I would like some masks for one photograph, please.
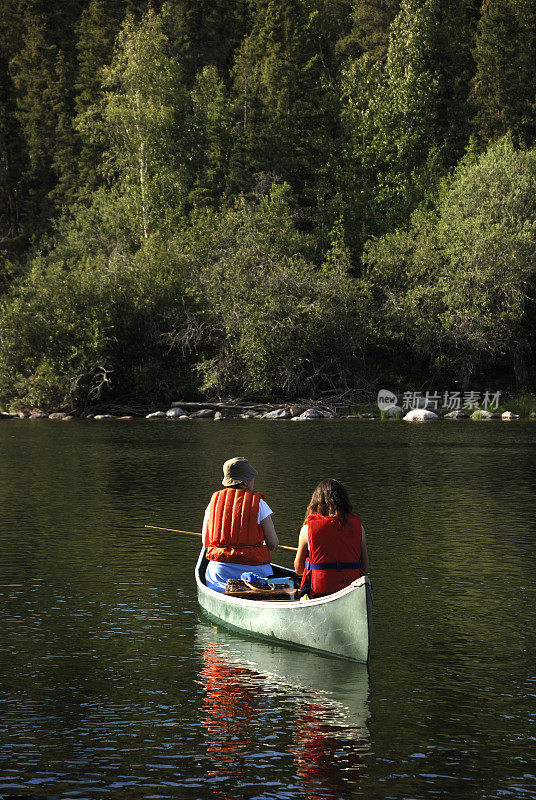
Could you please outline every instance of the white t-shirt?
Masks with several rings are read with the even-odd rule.
[[[261,497],[259,504],[258,520],[258,524],[261,524],[263,520],[269,516],[273,513],[271,509],[265,501]],[[208,524],[210,508],[210,504],[205,511],[203,525],[203,531]]]

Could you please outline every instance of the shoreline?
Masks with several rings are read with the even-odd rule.
[[[536,398],[528,395],[517,395],[512,397],[492,412],[477,408],[450,409],[428,405],[413,409],[394,406],[381,410],[377,405],[370,403],[347,404],[334,402],[304,401],[281,403],[224,402],[216,401],[173,401],[168,408],[166,403],[157,408],[153,405],[131,407],[127,404],[97,404],[86,411],[67,409],[46,411],[37,408],[11,412],[0,412],[0,419],[45,419],[66,421],[77,420],[138,420],[153,421],[159,419],[170,421],[186,421],[200,419],[216,421],[235,419],[300,420],[431,421],[471,419],[475,421],[499,420],[536,419]]]

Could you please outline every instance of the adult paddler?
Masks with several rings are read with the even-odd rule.
[[[327,479],[320,482],[314,491],[307,509],[303,526],[300,531],[298,547],[294,565],[297,575],[303,575],[299,593],[310,598],[320,597],[339,591],[367,572],[369,564],[364,527],[359,516],[353,513],[353,508],[344,485],[335,479]]]
[[[264,577],[273,576],[270,553],[279,543],[272,519],[272,511],[261,493],[254,491],[254,483],[258,473],[244,456],[230,459],[223,464],[223,489],[214,493],[205,512],[202,530],[202,539],[209,563],[206,572],[206,585],[210,588],[223,593],[229,578],[239,578],[243,572],[250,571]]]

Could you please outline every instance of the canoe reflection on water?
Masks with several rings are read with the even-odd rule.
[[[225,796],[224,779],[251,781],[254,773],[264,782],[272,782],[279,761],[281,769],[290,757],[294,759],[297,782],[306,786],[308,798],[338,798],[354,790],[366,773],[365,761],[370,749],[366,722],[369,716],[367,667],[363,664],[343,662],[329,657],[244,638],[200,620],[196,630],[196,640],[203,660],[200,681],[205,691],[203,706],[203,728],[206,732],[207,750],[211,765],[207,777],[214,782],[214,794],[218,796],[218,785]]]

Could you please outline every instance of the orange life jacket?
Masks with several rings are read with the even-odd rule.
[[[361,519],[355,514],[348,515],[345,522],[339,517],[327,517],[314,513],[307,518],[309,555],[306,561],[300,589],[305,591],[310,597],[326,595],[340,590],[362,575],[361,564],[361,552],[362,534]]]
[[[213,494],[210,503],[209,512],[207,546],[206,556],[208,560],[245,564],[253,566],[270,563],[270,552],[264,543],[264,535],[262,527],[258,522],[259,504],[263,497],[262,493],[232,488],[227,488]]]

